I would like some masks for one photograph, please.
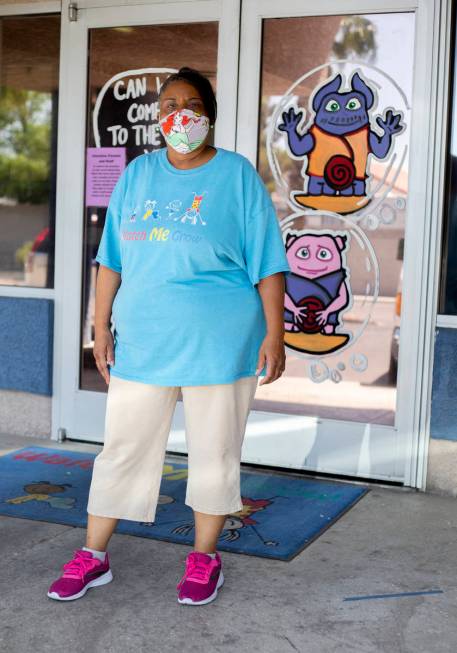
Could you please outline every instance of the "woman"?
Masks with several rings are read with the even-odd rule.
[[[284,304],[284,272],[290,271],[277,218],[269,195],[254,167],[243,155],[207,144],[209,130],[215,126],[217,103],[210,82],[196,71],[185,67],[166,79],[159,94],[159,125],[168,147],[136,157],[125,169],[113,191],[96,260],[100,263],[97,281],[94,354],[98,369],[108,385],[104,447],[95,459],[87,508],[88,520],[86,543],[63,568],[64,574],[50,586],[47,596],[66,601],[82,597],[88,588],[112,581],[107,545],[119,519],[154,522],[167,440],[180,387],[183,396],[188,454],[188,476],[185,503],[194,510],[195,530],[194,550],[187,555],[185,571],[177,587],[179,603],[202,604],[213,600],[223,582],[222,564],[216,545],[227,515],[242,509],[240,490],[240,459],[246,423],[260,374],[265,374],[260,385],[278,380],[285,368],[283,308]],[[110,327],[111,313],[114,321],[114,339]]]

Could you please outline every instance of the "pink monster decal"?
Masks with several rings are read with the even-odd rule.
[[[286,333],[286,344],[298,350],[310,353],[329,353],[342,347],[349,339],[349,335],[337,333],[337,329],[341,324],[340,313],[349,306],[351,297],[348,281],[348,271],[342,256],[347,246],[347,235],[336,235],[331,232],[320,233],[312,232],[305,232],[300,235],[289,233],[286,239],[287,258],[292,271],[286,275],[286,287],[284,316]]]

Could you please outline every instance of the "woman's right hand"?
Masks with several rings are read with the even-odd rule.
[[[110,374],[107,365],[114,365],[114,341],[112,333],[109,327],[106,326],[95,330],[95,336],[93,352],[97,368],[107,384],[109,384]]]

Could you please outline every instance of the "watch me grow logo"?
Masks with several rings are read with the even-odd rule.
[[[170,68],[145,68],[120,72],[106,82],[97,96],[93,111],[93,133],[95,147],[126,147],[128,161],[143,153],[161,148],[165,144],[158,125],[158,95],[161,85],[168,75],[178,70]]]

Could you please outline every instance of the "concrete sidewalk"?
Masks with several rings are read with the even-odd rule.
[[[400,489],[386,489],[372,486],[372,491],[333,526],[290,562],[222,552],[226,581],[215,602],[205,606],[184,606],[176,602],[175,585],[182,574],[184,559],[191,547],[114,533],[109,546],[114,582],[91,590],[82,598],[71,602],[56,602],[45,596],[49,585],[75,550],[84,544],[85,529],[49,523],[0,516],[0,651],[7,653],[188,653],[248,652],[265,653],[410,653],[455,653],[457,649],[457,584],[456,573],[457,503],[455,499]],[[0,454],[29,445],[97,452],[102,448],[96,445],[1,436]],[[442,590],[443,594],[345,601],[347,597],[423,591]]]

